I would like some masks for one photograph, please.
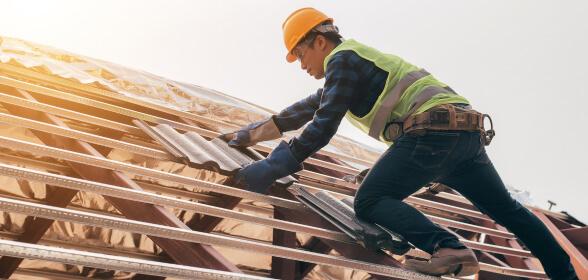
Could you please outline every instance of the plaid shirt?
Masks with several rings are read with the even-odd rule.
[[[348,110],[358,117],[366,116],[371,110],[384,88],[388,73],[378,67],[372,62],[362,58],[353,51],[345,50],[337,53],[328,61],[326,70],[324,87],[320,89],[315,93],[281,111],[275,118],[276,123],[281,132],[295,130],[310,122],[299,137],[292,139],[289,146],[295,157],[301,162],[328,144],[336,132],[343,118]]]

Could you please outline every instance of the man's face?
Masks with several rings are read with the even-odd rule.
[[[298,60],[301,64],[301,68],[316,79],[321,79],[325,76],[323,63],[325,58],[328,53],[325,54],[326,41],[323,36],[318,35],[315,39],[311,40],[307,40],[300,43],[294,50],[295,53]]]

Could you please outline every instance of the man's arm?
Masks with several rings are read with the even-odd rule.
[[[276,115],[274,119],[280,131],[283,132],[295,130],[300,128],[307,123],[312,120],[315,112],[319,107],[323,91],[321,87],[317,92],[305,98],[281,111],[280,113]]]
[[[229,146],[236,147],[245,147],[254,145],[259,142],[271,140],[281,137],[283,132],[298,129],[312,119],[312,117],[319,106],[322,93],[322,89],[319,89],[316,93],[290,106],[282,111],[278,114],[250,124],[232,132],[221,135],[218,137],[228,142]]]
[[[326,78],[319,107],[314,114],[312,121],[305,129],[299,137],[293,139],[289,145],[295,157],[301,162],[316,152],[329,143],[330,139],[334,136],[342,120],[355,98],[358,91],[359,80],[359,76],[354,68],[355,64],[346,59],[352,54],[348,52],[332,57],[328,63],[325,78]]]
[[[301,162],[326,145],[336,132],[339,125],[353,101],[357,92],[359,80],[357,73],[349,62],[341,56],[336,55],[328,62],[325,85],[316,110],[312,114],[310,108],[316,107],[316,99],[312,98],[308,99],[308,106],[303,106],[299,109],[295,109],[296,104],[283,111],[278,115],[282,116],[283,125],[287,128],[298,128],[305,124],[302,121],[312,115],[312,121],[298,138],[293,138],[289,144],[283,141],[274,149],[266,159],[248,165],[234,176],[233,180],[241,184],[248,190],[260,193],[265,193],[275,180],[291,174],[302,169]],[[298,103],[298,105],[305,104],[304,100]],[[284,120],[294,120],[288,123]]]

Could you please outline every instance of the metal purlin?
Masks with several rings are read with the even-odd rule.
[[[88,142],[119,149],[160,159],[167,160],[172,160],[167,153],[161,151],[150,149],[120,141],[77,131],[39,122],[0,113],[0,121],[33,129],[51,133],[71,138],[83,140]],[[474,211],[467,210],[470,214],[473,213],[480,214]],[[478,217],[485,218],[484,214]]]
[[[0,113],[0,122],[3,122],[28,128],[38,130],[55,134],[71,138],[78,139],[88,142],[112,148],[118,149],[163,160],[168,160],[172,161],[175,159],[165,152],[127,143],[122,141],[114,140],[108,138],[64,128],[44,123],[13,116]],[[506,232],[505,238],[513,238],[512,234]],[[310,171],[300,175],[309,176]]]
[[[169,120],[155,116],[135,111],[125,108],[94,100],[39,86],[1,76],[0,77],[0,84],[6,85],[31,91],[37,93],[89,106],[123,115],[137,119],[141,119],[152,123],[161,124],[166,124],[174,128],[186,131],[193,131],[199,134],[207,137],[214,138],[220,135],[219,133]],[[304,162],[315,165],[351,174],[359,173],[357,169],[331,163],[311,158]],[[270,152],[274,149],[261,145],[255,145],[254,148],[266,152]],[[367,164],[365,162],[361,164]]]
[[[81,140],[92,143],[122,150],[163,160],[173,160],[173,158],[166,153],[162,151],[150,149],[120,141],[107,138],[56,126],[40,122],[0,113],[0,122],[11,124],[55,134],[58,135]],[[504,232],[467,224],[427,215],[432,221],[443,225],[455,227],[463,229],[467,229],[494,235],[506,238],[514,238],[513,233]]]
[[[32,71],[19,67],[4,64],[0,64],[0,68],[4,68],[5,71],[15,72],[23,76],[28,76],[40,80],[50,80],[60,79],[59,83],[61,86],[66,85],[66,86],[74,89],[92,93],[114,99],[120,100],[150,108],[154,108],[160,111],[179,116],[206,124],[222,127],[230,129],[236,129],[240,127],[220,121],[186,112],[181,111],[138,99],[130,97],[114,92],[93,87],[89,85],[73,82],[69,80]],[[361,159],[328,151],[319,151],[323,154],[328,156],[335,157],[367,166],[372,166],[371,162]]]
[[[115,148],[137,154],[151,157],[163,160],[174,160],[168,153],[161,151],[147,148],[108,138],[64,128],[57,126],[40,122],[0,113],[0,122],[1,122],[37,130],[84,141],[112,148]],[[443,224],[463,228],[466,224],[456,222],[451,224],[447,224],[442,222]],[[501,236],[507,238],[513,238],[514,236],[508,232],[498,236]],[[430,218],[436,219],[434,216]],[[461,227],[458,225],[463,224]],[[440,218],[439,221],[443,221]]]
[[[157,159],[169,161],[175,161],[175,158],[168,153],[163,151],[132,144],[118,140],[114,140],[110,138],[70,129],[42,122],[27,119],[16,116],[0,113],[0,122],[23,127],[30,129],[36,130],[87,142],[111,148],[119,149],[124,151]]]
[[[59,127],[56,126],[4,114],[0,114],[0,121],[29,128],[77,139],[83,140],[88,142],[122,150],[163,160],[175,160],[170,155],[162,151],[142,147],[124,142],[73,130]],[[36,103],[27,100],[11,97],[13,98],[7,98],[8,103],[19,105],[30,105]],[[464,213],[464,214],[483,219],[489,219],[489,218],[475,211],[462,209],[469,213]],[[431,204],[431,202],[416,198],[407,198],[409,203],[412,200],[419,200],[420,204]],[[315,174],[311,172],[303,172],[301,176],[311,176],[315,177],[320,174]],[[0,94],[4,103],[4,98],[9,96]],[[331,178],[332,181],[338,178]],[[28,101],[26,102],[17,102],[19,101]],[[452,211],[456,213],[461,211]]]
[[[128,200],[147,203],[179,209],[238,221],[256,224],[309,235],[349,243],[355,243],[355,241],[345,234],[335,231],[274,219],[208,205],[204,204],[150,193],[143,191],[134,190],[111,185],[39,171],[7,165],[0,163],[0,175],[11,177],[24,180],[43,183],[75,190],[91,192],[107,196],[123,198]]]
[[[159,205],[172,207],[218,217],[253,223],[285,230],[302,233],[324,238],[345,242],[356,243],[351,239],[342,233],[268,218],[239,212],[202,204],[170,198],[163,196],[122,188],[115,186],[87,181],[33,170],[0,164],[0,174],[21,179],[45,183],[77,190],[94,192],[99,194],[127,199],[140,202],[151,203]],[[486,230],[485,228],[431,216],[430,218],[439,223],[448,226],[484,232],[485,233],[507,238],[512,236],[512,234],[495,230]],[[304,187],[299,185],[296,187]]]
[[[23,99],[0,93],[0,98],[4,102],[31,109],[40,110],[44,112],[57,114],[61,116],[71,118],[71,113],[75,114],[75,117],[85,118],[96,124],[127,132],[131,131],[136,134],[143,134],[143,132],[137,128],[98,118],[48,105],[43,104]],[[134,145],[123,142],[89,134],[85,134],[84,140],[93,143],[145,155],[164,160],[170,160],[170,156],[163,152]],[[72,134],[84,133],[72,130],[68,130],[54,126],[34,121],[26,121],[22,118],[12,117],[12,120],[16,120],[20,123],[13,121],[13,124],[19,125],[68,137]],[[307,171],[301,171],[299,175],[322,180],[333,183],[343,184],[346,188],[356,184],[346,182],[340,179]],[[481,219],[490,220],[487,216],[475,211],[470,210],[447,205],[444,205],[445,210],[457,213],[462,213],[466,215]],[[413,197],[409,197],[406,201],[430,207],[438,208],[437,203],[422,199]],[[41,88],[50,91],[55,91],[51,89]],[[38,86],[24,83],[27,85],[38,87]],[[60,132],[67,131],[67,133],[60,134]],[[4,115],[5,118],[11,118],[7,115]],[[0,76],[0,82],[4,77]],[[21,82],[10,79],[10,81]],[[28,122],[28,126],[23,124]],[[137,152],[137,150],[142,150],[142,152]],[[178,123],[180,125],[186,126],[186,125]]]
[[[64,128],[49,124],[0,113],[0,122],[3,122],[28,128],[46,132],[58,135],[81,140],[111,148],[115,148],[125,151],[158,159],[167,160],[174,160],[171,156],[165,152],[127,143],[122,141],[114,140],[108,138]],[[446,205],[442,205],[441,209],[450,211],[454,213],[458,213],[481,219],[490,220],[490,218],[478,212],[453,206]],[[407,202],[414,203],[435,208],[441,208],[438,203],[418,198],[410,197],[406,199]],[[300,175],[320,179],[324,179],[319,174],[312,172],[305,172]],[[338,179],[331,177],[331,181]]]
[[[150,238],[175,261],[180,264],[196,266],[201,266],[240,273],[243,272],[212,247],[199,244],[156,237]],[[126,216],[136,219],[165,224],[181,228],[189,228],[182,222],[162,207],[141,203],[136,203],[122,199],[105,197],[115,207]],[[124,174],[113,170],[90,166],[73,162],[65,162],[71,167],[75,174],[87,179],[114,184],[133,189],[140,189],[140,187]],[[46,145],[57,147],[103,158],[103,154],[108,153],[111,149],[100,147],[96,149],[86,142],[32,130],[33,134]],[[54,220],[44,219],[33,219],[20,239],[29,242],[36,243],[48,229]],[[67,128],[67,125],[51,114],[47,114],[20,108],[8,104],[4,104],[7,110],[13,114],[26,118],[30,117]],[[51,204],[61,207],[65,207],[77,192],[61,188],[47,197]],[[22,259],[7,257],[0,259],[1,270],[0,275],[7,278],[17,269]],[[17,88],[15,93],[27,99],[35,100],[28,92]],[[114,133],[115,138],[121,137],[122,133]]]
[[[421,274],[416,272],[387,266],[352,260],[334,256],[321,254],[245,240],[189,230],[119,218],[38,204],[0,197],[0,210],[43,218],[118,230],[153,236],[228,248],[308,262],[337,267],[362,271],[372,274],[397,277],[405,279],[440,279],[440,278]]]
[[[480,269],[484,271],[493,272],[498,274],[514,276],[519,277],[523,277],[537,279],[547,279],[547,275],[541,271],[537,271],[522,269],[507,267],[503,267],[484,263],[480,263]]]
[[[441,279],[435,277],[423,275],[412,271],[337,257],[251,241],[205,233],[130,220],[126,219],[43,205],[0,197],[0,210],[44,218],[132,232],[135,233],[174,239],[264,254],[320,264],[353,269],[381,275],[400,277],[407,279]],[[63,256],[59,261],[42,253],[32,258],[65,263],[85,265],[107,269],[111,269],[171,277],[176,275],[165,275],[155,274],[154,270],[142,271],[135,271],[126,266],[112,266],[110,262],[77,263],[75,254]],[[521,269],[507,268],[481,263],[480,266],[482,270],[507,275],[544,279],[545,274],[541,272]],[[0,254],[31,259],[31,255],[15,255],[13,250],[5,254],[0,248]],[[419,257],[425,257],[429,255],[421,251],[411,250],[411,255]],[[140,263],[147,261],[133,261]],[[232,278],[219,278],[223,279],[234,279]],[[200,279],[210,279],[208,278],[196,278]],[[163,272],[161,269],[156,272]],[[39,245],[30,245],[43,247]]]
[[[112,148],[115,148],[137,154],[164,160],[174,160],[168,153],[161,151],[147,148],[108,138],[64,128],[57,126],[14,116],[0,113],[0,122],[11,124],[54,134],[84,141]],[[483,228],[436,217],[430,217],[435,222],[454,227],[465,229],[474,229],[474,230],[507,238],[513,238],[514,236],[510,233],[502,232],[494,230],[484,230]],[[469,213],[474,212],[468,209]]]
[[[95,117],[49,105],[15,97],[0,93],[0,100],[5,103],[56,115],[67,118],[73,118],[82,121],[100,126],[138,135],[143,135],[144,133],[141,129],[108,120]],[[126,142],[120,141],[94,135],[88,133],[84,133],[84,141],[130,152],[152,157],[157,159],[175,161],[175,158],[162,151],[150,149],[146,149],[141,146],[133,145],[129,146]],[[70,137],[80,137],[76,130],[70,130],[50,124],[29,120],[22,118],[9,115],[4,115],[5,117],[0,121],[62,136]],[[303,170],[296,174],[314,179],[335,183],[344,187],[351,188],[356,185],[343,180],[314,172]]]
[[[82,91],[86,93],[90,93],[117,100],[122,100],[126,102],[140,105],[144,107],[153,108],[163,112],[169,113],[173,115],[178,115],[199,122],[208,122],[220,127],[230,128],[232,126],[223,122],[193,114],[166,107],[155,103],[145,101],[127,96],[119,93],[106,90],[78,82],[73,81],[63,78],[41,73],[24,68],[3,63],[1,63],[0,67],[4,72],[15,74],[20,77],[27,77],[37,80],[41,80],[49,84],[57,84],[61,87],[67,86],[71,89]]]
[[[6,123],[19,126],[50,133],[75,139],[77,139],[107,147],[114,148],[141,155],[163,160],[175,160],[167,153],[159,150],[151,149],[136,145],[131,144],[121,141],[115,140],[105,137],[97,136],[92,134],[64,128],[57,126],[10,115],[0,113],[0,122]],[[468,210],[466,214],[477,213],[474,211]],[[308,174],[304,173],[301,175],[312,176],[314,174]],[[512,238],[512,236],[504,236],[508,238]]]
[[[0,255],[4,255],[14,257],[54,262],[73,265],[78,265],[104,269],[108,269],[166,277],[170,277],[183,279],[224,280],[264,280],[269,278],[202,268],[157,262],[103,254],[86,252],[81,251],[12,241],[0,239]]]
[[[145,133],[140,129],[136,127],[101,118],[81,113],[42,103],[17,97],[0,92],[0,99],[2,102],[30,109],[36,110],[41,112],[48,113],[63,117],[80,121],[123,132],[136,135],[145,135]]]
[[[222,185],[188,177],[147,168],[117,161],[69,151],[52,147],[44,146],[38,144],[17,140],[0,136],[0,146],[13,149],[38,154],[84,164],[128,173],[166,181],[174,183],[193,187],[213,192],[236,196],[295,210],[311,212],[310,209],[298,202],[293,201],[281,198],[264,195],[236,188],[229,187]]]
[[[255,200],[290,209],[311,212],[313,211],[300,203],[276,197],[269,196],[199,180],[183,176],[150,169],[116,161],[95,157],[36,144],[8,138],[0,136],[0,145],[9,148],[43,155],[61,159],[90,165],[110,169],[162,180],[170,182],[194,187],[214,192]],[[460,240],[465,244],[473,248],[498,253],[523,257],[534,257],[531,253],[527,251],[509,248],[465,240]]]
[[[296,232],[343,242],[356,243],[351,238],[339,232],[278,220],[207,205],[163,196],[140,191],[122,188],[115,186],[99,183],[53,174],[23,168],[0,164],[0,174],[6,176],[54,185],[76,190],[87,191],[109,196],[118,197],[138,202],[142,202],[171,207],[183,210],[196,212],[208,215],[267,226],[284,230]],[[529,257],[534,257],[527,252],[529,251],[519,250],[493,245],[474,242],[462,239],[461,241],[467,243],[474,248],[510,255]]]
[[[0,145],[11,148],[30,152],[91,165],[130,173],[142,176],[164,180],[175,183],[193,186],[199,188],[228,195],[237,196],[267,203],[274,205],[296,210],[308,211],[312,211],[300,203],[281,198],[258,194],[253,192],[225,186],[183,176],[124,163],[63,150],[4,137],[0,137]],[[423,200],[424,203],[432,204],[427,201]],[[461,210],[472,211],[466,209]],[[474,212],[479,215],[481,214]]]
[[[356,242],[342,233],[298,224],[239,212],[182,200],[149,193],[141,191],[132,190],[110,185],[92,182],[81,179],[72,178],[23,168],[0,164],[0,174],[6,176],[24,180],[39,182],[72,189],[91,192],[104,195],[123,198],[134,201],[148,203],[180,209],[245,222],[311,235],[316,237],[351,243]],[[520,275],[524,272],[525,274],[532,273],[527,270],[522,270],[514,274],[509,270],[496,270],[502,268],[489,266],[482,269],[503,274]],[[415,250],[411,250],[408,255],[419,257],[427,257],[426,253]]]
[[[41,104],[43,106],[49,106],[51,105],[47,105]],[[87,117],[92,118],[91,116],[87,116]],[[132,127],[128,127],[132,129],[134,128]],[[82,115],[84,114],[79,114],[79,113],[77,114]],[[37,104],[39,104],[38,102]],[[61,110],[63,110],[62,108]]]

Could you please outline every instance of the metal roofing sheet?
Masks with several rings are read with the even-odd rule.
[[[152,127],[142,120],[134,120],[133,122],[161,144],[173,155],[185,162],[189,166],[195,168],[212,170],[223,175],[232,176],[245,165],[251,162],[264,159],[265,157],[255,150],[249,147],[243,148],[232,148],[224,141],[218,138],[207,140],[200,135],[194,132],[188,132],[181,134],[169,125],[162,124]],[[277,186],[286,187],[297,181],[291,176],[287,176],[276,181]]]
[[[298,186],[292,189],[296,193],[296,197],[324,218],[356,240],[363,246],[372,250],[385,249],[397,255],[403,255],[414,247],[409,244],[402,236],[382,228],[375,224],[364,221],[357,218],[352,207],[352,201],[346,197],[340,200],[326,192],[322,191],[314,194],[302,187]]]

